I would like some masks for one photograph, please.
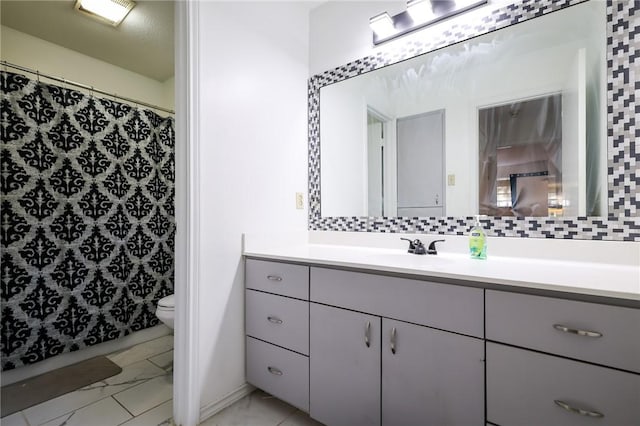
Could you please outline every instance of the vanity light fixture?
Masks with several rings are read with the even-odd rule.
[[[487,3],[489,0],[409,0],[407,3],[407,10],[391,17],[385,12],[375,16],[370,19],[370,26],[373,32],[373,44],[377,45],[438,22],[450,17],[467,11]]]
[[[113,26],[118,26],[135,6],[135,2],[128,0],[76,0],[75,9],[80,12],[95,19],[105,22]]]
[[[382,38],[388,37],[395,32],[394,24],[392,18],[387,12],[384,12],[369,19],[369,23],[372,30],[375,34]]]
[[[427,22],[431,20],[435,17],[431,4],[431,0],[409,0],[407,3],[407,11],[409,15],[414,23],[423,23]]]

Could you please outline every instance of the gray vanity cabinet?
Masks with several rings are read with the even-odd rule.
[[[312,267],[310,277],[310,416],[328,425],[357,425],[410,426],[426,424],[484,425],[484,391],[483,290],[379,275]],[[478,338],[437,329],[469,332]]]
[[[382,424],[395,426],[432,425],[484,425],[484,344],[483,340],[385,318],[382,325]]]
[[[515,425],[608,425],[623,426],[640,425],[640,374],[633,373],[639,371],[640,337],[640,310],[636,309],[533,295],[486,290],[486,365],[487,421],[504,426]]]
[[[493,290],[486,290],[486,333],[487,339],[533,349],[540,351],[640,373],[640,309],[636,309],[533,295],[519,294]]]
[[[246,362],[246,376],[248,382],[307,412],[309,405],[309,360],[308,356],[309,336],[308,326],[309,316],[308,288],[309,282],[309,268],[305,266],[258,260],[248,259],[245,266]]]
[[[487,420],[493,423],[506,426],[513,425],[556,425],[569,426],[594,425],[631,426],[640,424],[640,376],[634,374],[532,351],[495,343],[487,342]]]
[[[519,425],[640,425],[640,309],[536,295],[442,283],[429,279],[407,279],[388,275],[248,259],[246,265],[247,381],[310,413],[311,417],[329,426],[350,426],[481,425],[487,423],[504,426]]]
[[[337,426],[380,425],[380,366],[381,350],[380,339],[381,321],[379,317],[323,305],[310,303],[310,392],[310,416],[326,425]]]

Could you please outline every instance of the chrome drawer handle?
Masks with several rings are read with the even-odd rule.
[[[559,324],[554,324],[553,327],[558,330],[564,332],[578,335],[588,337],[592,337],[596,338],[601,337],[604,335],[602,333],[594,331],[590,331],[570,328],[566,326]]]
[[[276,324],[282,324],[283,322],[284,321],[274,316],[268,316],[267,318],[269,322]]]
[[[280,282],[284,279],[283,278],[277,275],[267,275],[267,279],[271,281]]]
[[[391,331],[390,345],[392,354],[395,354],[396,352],[396,329],[394,326]]]
[[[365,343],[366,347],[370,347],[370,333],[371,323],[369,320],[366,324],[365,331]]]
[[[267,368],[270,373],[277,376],[282,376],[283,374],[283,373],[280,369],[270,366],[267,367]]]
[[[569,412],[589,417],[600,418],[604,417],[604,414],[596,411],[590,411],[572,407],[564,401],[558,400],[554,400],[555,404]]]

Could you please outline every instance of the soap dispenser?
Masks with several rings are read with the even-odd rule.
[[[480,222],[480,215],[475,215],[476,220],[474,225],[470,232],[469,239],[469,245],[470,257],[473,259],[486,259],[487,244],[487,240],[485,231],[484,231]]]

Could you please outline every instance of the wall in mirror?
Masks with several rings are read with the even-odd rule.
[[[325,216],[418,217],[467,216],[477,214],[496,216],[601,216],[606,209],[606,197],[601,196],[606,187],[606,19],[604,2],[592,1],[510,27],[320,88],[321,215]]]
[[[635,3],[592,0],[540,1],[497,5],[491,2],[476,13],[473,20],[457,18],[449,20],[438,38],[401,44],[310,78],[309,87],[309,227],[313,230],[340,230],[386,232],[418,232],[467,234],[474,213],[488,215],[482,221],[491,236],[640,240],[636,178],[639,166],[635,154],[635,72],[634,37],[640,26]],[[413,126],[431,116],[431,127]]]

